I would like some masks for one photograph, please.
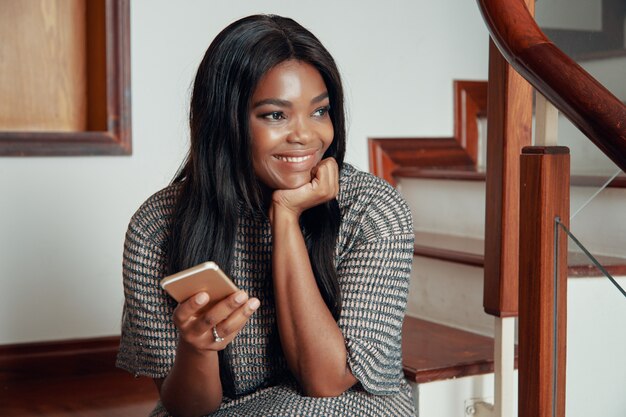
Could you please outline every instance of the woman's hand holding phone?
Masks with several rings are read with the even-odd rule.
[[[203,308],[211,301],[209,295],[205,292],[201,292],[191,297],[178,305],[174,311],[173,321],[180,332],[181,340],[199,352],[208,351],[218,351],[225,348],[245,325],[250,317],[260,305],[258,298],[251,298],[243,291],[237,291],[204,312]],[[216,341],[213,328],[223,340]]]
[[[260,304],[259,300],[255,298],[249,299],[245,291],[240,291],[232,281],[225,275],[215,263],[208,261],[184,270],[163,279],[160,286],[180,303],[174,311],[173,319],[175,326],[179,329],[182,341],[199,352],[220,350],[230,343]]]

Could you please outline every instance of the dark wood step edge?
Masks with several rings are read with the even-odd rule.
[[[406,378],[415,383],[423,383],[461,377],[493,373],[494,369],[494,339],[484,336],[417,318],[407,316],[403,324],[403,367]],[[517,349],[515,355],[515,367],[517,367]]]
[[[484,256],[472,253],[434,247],[430,247],[425,245],[414,244],[414,255],[428,258],[435,259],[457,263],[478,267],[484,267]]]
[[[417,256],[440,260],[477,267],[484,267],[484,255],[456,250],[430,246],[416,243],[414,246],[414,255]],[[570,253],[570,263],[568,267],[568,273],[569,277],[602,277],[603,273],[594,266],[591,261],[584,258],[584,255]],[[621,260],[613,257],[598,256],[598,260],[609,273],[613,276],[626,276],[626,259]]]
[[[119,336],[44,342],[24,343],[0,346],[0,382],[45,378],[64,377],[71,377],[116,371],[115,360],[120,340]]]
[[[493,372],[493,339],[446,326],[407,316],[403,326],[403,370],[408,380],[419,383]],[[116,371],[115,360],[119,344],[119,335],[110,337],[17,344],[0,346],[0,382],[7,383],[48,378],[77,377]]]
[[[394,169],[392,173],[393,177],[397,178],[414,179],[427,179],[482,182],[486,181],[486,172],[481,170],[477,170],[473,167],[427,167],[425,168],[416,166],[412,167],[407,166]],[[611,175],[594,175],[572,174],[570,178],[571,186],[584,187],[592,187],[599,188],[605,184],[609,179]],[[606,186],[608,188],[626,188],[626,175],[621,174],[609,182]]]

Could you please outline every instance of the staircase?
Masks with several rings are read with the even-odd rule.
[[[413,214],[415,237],[413,272],[403,336],[404,370],[414,389],[420,417],[479,416],[493,403],[494,389],[493,361],[494,318],[483,311],[483,289],[485,194],[486,82],[456,81],[454,85],[455,105],[455,136],[451,138],[370,139],[370,170],[396,186],[408,202]],[[606,317],[625,317],[626,304],[615,289],[587,259],[575,250],[569,255],[568,322],[568,389],[567,416],[610,415],[617,409],[626,410],[626,399],[621,403],[604,390],[594,389],[605,397],[606,412],[598,414],[597,402],[582,401],[579,391],[591,388],[598,382],[586,377],[588,388],[578,380],[569,383],[569,379],[595,370],[607,387],[626,385],[626,359],[611,363],[602,359],[605,349],[626,344],[626,337],[610,331],[611,326],[621,327],[619,318],[606,321]],[[617,223],[600,230],[597,219],[607,216],[606,212],[623,212],[626,202],[625,180],[623,175],[616,178],[572,223],[572,230],[598,254],[598,259],[622,286],[626,287],[626,232],[619,216],[610,217]],[[568,140],[563,145],[572,147],[572,167],[581,173],[572,172],[572,212],[596,189],[591,187],[607,178],[606,169],[585,169],[584,140],[567,134]],[[594,346],[585,338],[591,334],[610,341],[610,347],[602,343]],[[590,329],[589,319],[594,316],[604,324]],[[598,358],[598,367],[589,366],[588,354]],[[589,305],[599,305],[601,311],[590,311]],[[569,122],[563,118],[559,123],[565,127]],[[600,326],[605,333],[597,333]],[[616,351],[617,358],[624,355]]]

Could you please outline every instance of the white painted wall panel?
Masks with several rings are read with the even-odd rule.
[[[476,267],[421,257],[414,257],[407,309],[407,314],[416,317],[480,334],[493,337],[494,333],[494,318],[483,311],[483,268]]]
[[[423,179],[406,178],[399,180],[399,189],[411,208],[414,226],[416,230],[480,238],[484,238],[485,206],[485,181],[463,181],[457,180]]]
[[[291,16],[315,32],[335,57],[344,76],[350,119],[348,161],[367,170],[367,136],[449,136],[452,132],[452,79],[486,79],[488,36],[475,2],[460,0],[434,2],[423,0],[401,0],[389,3],[370,0],[296,2],[281,0],[212,2],[208,1],[132,0],[131,5],[131,59],[133,122],[133,155],[129,157],[23,158],[0,158],[0,283],[3,289],[0,298],[0,344],[119,334],[122,303],[121,260],[124,234],[131,215],[148,196],[168,183],[185,154],[188,134],[186,124],[189,91],[195,69],[212,38],[230,22],[249,13],[268,12]]]

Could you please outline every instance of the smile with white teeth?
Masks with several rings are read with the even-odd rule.
[[[312,155],[303,156],[299,157],[292,157],[276,155],[275,154],[275,158],[280,159],[278,160],[294,163],[302,162],[312,157]]]

